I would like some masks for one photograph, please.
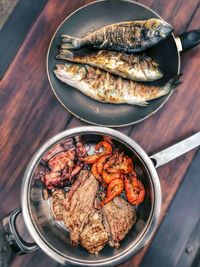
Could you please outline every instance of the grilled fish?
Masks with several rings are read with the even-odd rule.
[[[148,102],[147,101],[155,99],[168,94],[171,90],[177,86],[178,82],[178,75],[169,81],[162,87],[150,86],[143,84],[131,81],[114,75],[104,71],[90,66],[72,63],[68,63],[66,64],[58,64],[54,72],[57,78],[63,82],[72,86],[80,91],[86,95],[92,98],[101,102],[118,104],[123,103],[142,106],[147,106]]]
[[[172,27],[164,21],[159,19],[151,18],[152,19],[137,21],[130,21],[113,24],[102,27],[92,32],[81,38],[72,37],[65,34],[61,34],[61,42],[63,43],[60,48],[73,49],[78,49],[85,46],[91,46],[100,49],[112,50],[129,53],[143,51],[159,42],[161,40],[167,37],[172,31]]]
[[[93,51],[85,54],[75,51],[70,51],[66,49],[61,49],[59,54],[57,56],[58,59],[62,59],[73,62],[85,64],[99,68],[119,76],[125,78],[130,79],[136,81],[153,81],[162,78],[163,76],[162,72],[159,70],[158,65],[153,59],[144,54],[127,54],[119,52],[103,50],[97,51]]]

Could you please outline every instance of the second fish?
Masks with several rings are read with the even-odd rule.
[[[82,53],[78,51],[70,51],[66,49],[61,49],[58,54],[56,58],[78,63],[87,64],[94,67],[99,68],[124,78],[136,81],[153,81],[162,78],[163,76],[162,72],[159,70],[158,65],[153,59],[149,57],[145,54],[127,54],[119,52],[103,50],[99,51],[93,51],[86,54]]]

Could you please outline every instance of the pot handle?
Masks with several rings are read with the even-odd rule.
[[[175,38],[176,44],[179,52],[183,51],[183,52],[188,50],[194,47],[199,44],[200,44],[200,29],[196,29],[198,30],[193,30],[189,32],[182,33],[180,36]]]
[[[3,219],[3,225],[6,238],[9,244],[12,249],[16,254],[21,255],[26,254],[32,252],[38,248],[38,246],[34,243],[28,243],[21,238],[17,231],[16,226],[16,222],[17,216],[22,212],[21,207],[20,207],[15,210],[9,215]]]
[[[174,145],[155,154],[151,156],[150,157],[154,164],[155,168],[157,168],[163,165],[187,152],[200,145],[200,132],[197,132],[197,133],[193,135],[188,138],[181,141]]]

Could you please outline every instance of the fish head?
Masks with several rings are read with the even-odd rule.
[[[160,19],[157,19],[154,18],[147,20],[145,24],[144,23],[143,33],[144,41],[146,41],[148,47],[151,46],[155,45],[157,43],[161,40],[164,39],[170,35],[173,29],[172,29],[171,25],[164,21]]]
[[[56,70],[55,68],[54,73],[57,77],[59,79],[64,82],[69,84],[72,85],[76,83],[81,81],[87,74],[87,72],[86,67],[80,64],[68,63],[64,64],[57,64],[56,66]]]

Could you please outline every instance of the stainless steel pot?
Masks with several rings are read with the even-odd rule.
[[[29,244],[22,240],[17,232],[15,223],[18,215],[21,211],[21,208],[17,209],[4,219],[4,226],[8,241],[13,249],[19,254],[29,253],[40,247],[44,252],[55,260],[64,265],[83,266],[112,266],[117,265],[127,260],[145,246],[155,231],[159,218],[161,207],[161,190],[160,183],[156,169],[157,168],[192,149],[200,145],[200,132],[156,154],[149,157],[143,149],[134,141],[125,135],[112,129],[92,126],[76,128],[62,132],[49,140],[36,152],[29,164],[25,172],[21,192],[21,202],[23,215],[26,226],[35,242],[34,244]],[[136,224],[121,243],[120,248],[116,249],[107,246],[100,252],[98,256],[92,255],[81,247],[75,247],[70,244],[68,234],[63,226],[54,219],[50,207],[49,202],[44,200],[42,196],[42,185],[40,181],[33,179],[33,175],[38,164],[43,156],[49,149],[62,140],[76,137],[80,137],[88,144],[93,145],[104,137],[109,137],[116,146],[122,147],[125,152],[133,158],[139,178],[143,181],[146,191],[146,195],[144,203],[137,208],[137,215],[138,219]]]

